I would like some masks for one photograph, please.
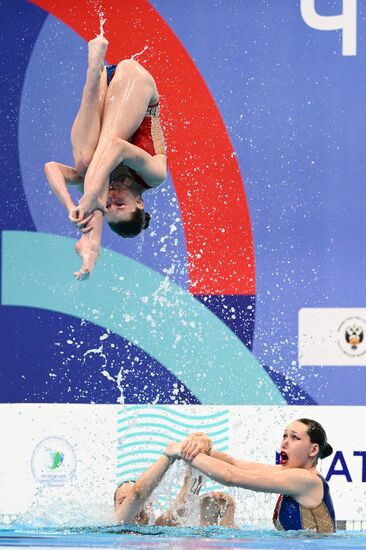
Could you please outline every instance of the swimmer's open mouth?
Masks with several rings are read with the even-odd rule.
[[[288,455],[283,451],[281,451],[280,456],[280,464],[286,464],[288,461]]]
[[[107,202],[106,207],[107,208],[111,206],[112,205],[114,205],[118,207],[125,207],[128,205],[122,201],[118,200],[109,199]]]

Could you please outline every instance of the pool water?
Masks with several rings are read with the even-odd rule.
[[[12,525],[7,528],[0,528],[0,547],[37,548],[131,548],[135,550],[152,549],[174,549],[181,550],[217,548],[278,549],[308,549],[312,548],[331,549],[366,548],[366,531],[341,531],[336,534],[328,535],[322,535],[306,532],[276,532],[272,530],[264,530],[242,529],[235,530],[220,528],[187,528],[181,529],[173,528],[124,526],[99,528],[31,529],[20,525],[16,526]]]

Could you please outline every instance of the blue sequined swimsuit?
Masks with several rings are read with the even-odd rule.
[[[315,531],[321,533],[330,533],[336,531],[336,525],[335,514],[328,483],[320,475],[323,485],[323,499],[319,506],[315,508],[306,508],[298,503],[295,499],[290,496],[284,495],[279,496],[273,515],[273,523],[278,530],[303,530],[303,529]]]

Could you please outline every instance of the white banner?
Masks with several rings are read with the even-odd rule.
[[[299,364],[303,366],[366,366],[366,308],[302,308],[299,312],[299,325],[298,338]]]
[[[181,439],[181,433],[200,430],[209,432],[216,446],[238,458],[265,463],[274,463],[284,429],[289,422],[302,417],[313,418],[324,426],[335,453],[319,463],[319,471],[329,482],[338,520],[364,521],[366,517],[366,443],[362,426],[366,425],[366,407],[277,407],[139,406],[97,405],[0,405],[0,418],[2,451],[0,455],[0,515],[12,517],[32,525],[107,525],[113,523],[113,494],[117,483],[132,467],[136,470],[132,477],[138,476],[139,463],[143,469],[154,460],[159,439]],[[269,527],[277,496],[252,492],[236,488],[228,490],[237,501],[237,523],[241,525]],[[172,498],[172,485],[179,485],[183,479],[184,465],[178,461],[155,493],[165,496],[165,502]],[[164,502],[164,498],[157,498],[156,507]],[[212,487],[208,480],[205,491]],[[150,427],[150,422],[155,424],[155,429]]]

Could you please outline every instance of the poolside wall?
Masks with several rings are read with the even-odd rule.
[[[104,450],[115,446],[118,422],[134,406],[179,411],[186,416],[186,427],[217,422],[199,417],[227,415],[229,440],[220,443],[241,456],[250,456],[262,447],[253,434],[264,433],[267,459],[272,461],[284,423],[297,416],[312,416],[323,421],[337,454],[323,463],[334,469],[329,481],[336,496],[338,519],[365,521],[365,445],[360,439],[365,417],[366,358],[365,233],[365,80],[364,61],[366,8],[358,1],[280,1],[175,2],[135,0],[96,2],[85,0],[15,0],[1,5],[2,33],[10,55],[3,69],[3,153],[1,231],[1,296],[0,423],[10,450],[0,461],[1,504],[0,514],[19,513],[11,488],[18,462],[30,497],[40,482],[41,498],[54,498],[58,488],[38,480],[31,464],[36,447],[43,458],[53,451],[52,472],[63,477],[70,448],[58,438],[64,439],[74,450],[80,477],[70,482],[74,492],[90,479],[86,456],[94,456],[90,472],[104,483],[94,486],[96,502],[107,502],[122,466]],[[146,193],[146,206],[152,215],[151,228],[137,239],[121,239],[105,228],[101,258],[90,280],[81,284],[71,277],[80,264],[72,249],[78,237],[46,185],[43,166],[49,159],[72,164],[69,132],[81,98],[87,55],[86,42],[98,32],[100,13],[106,18],[105,31],[110,44],[106,60],[111,64],[140,53],[137,59],[154,75],[160,92],[161,119],[167,143],[169,163],[168,181],[157,190]],[[240,437],[250,440],[248,449]]]

